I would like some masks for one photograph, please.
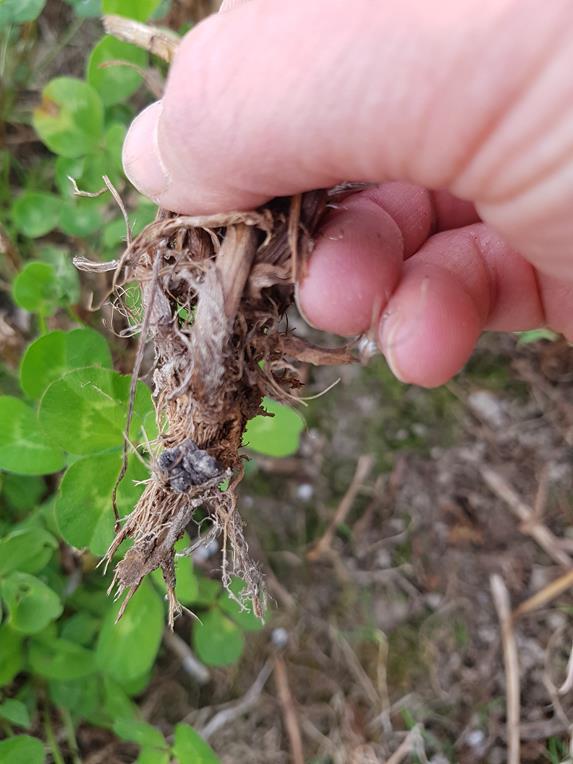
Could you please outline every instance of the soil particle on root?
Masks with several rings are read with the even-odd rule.
[[[225,586],[235,574],[246,582],[244,593],[258,615],[263,612],[265,595],[261,572],[250,558],[236,506],[236,489],[243,472],[240,450],[247,421],[264,412],[260,405],[265,395],[284,402],[296,400],[294,393],[301,384],[295,365],[296,360],[320,364],[349,362],[353,358],[347,349],[320,350],[291,335],[284,315],[292,303],[295,277],[302,271],[312,248],[312,234],[325,208],[328,194],[318,191],[286,199],[277,199],[256,212],[194,217],[159,212],[156,220],[130,243],[115,269],[113,287],[118,295],[124,285],[137,283],[142,293],[141,342],[153,341],[153,395],[159,432],[151,474],[137,506],[124,521],[106,555],[105,562],[109,563],[126,537],[134,543],[116,567],[112,585],[118,597],[126,593],[118,618],[146,574],[161,567],[168,591],[170,624],[180,609],[175,596],[174,546],[199,508],[208,515],[214,533],[221,533],[223,541],[222,579]],[[221,490],[222,481],[228,480],[228,488]],[[134,381],[140,371],[136,362]],[[91,267],[82,260],[81,268]]]

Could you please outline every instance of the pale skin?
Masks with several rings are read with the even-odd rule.
[[[198,25],[184,39],[172,65],[163,100],[147,108],[133,123],[124,146],[124,168],[135,186],[162,206],[180,213],[203,213],[252,208],[274,196],[286,195],[352,180],[378,184],[347,199],[325,220],[305,278],[297,287],[297,302],[307,320],[320,329],[346,336],[372,332],[395,374],[407,382],[429,387],[444,383],[464,365],[483,330],[518,331],[546,325],[573,340],[573,2],[560,0],[233,0],[217,15]]]

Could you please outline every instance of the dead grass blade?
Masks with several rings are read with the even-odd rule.
[[[371,471],[374,463],[374,457],[369,454],[361,456],[358,460],[354,476],[347,490],[339,504],[329,525],[323,535],[307,553],[307,559],[310,561],[317,561],[327,553],[331,548],[332,542],[338,526],[344,522],[352,507],[360,490]]]
[[[304,764],[304,753],[301,734],[294,701],[288,680],[288,675],[285,661],[281,655],[276,655],[274,663],[274,676],[277,693],[289,742],[293,764]]]
[[[211,677],[209,669],[198,660],[187,643],[180,636],[170,629],[166,629],[163,635],[163,639],[166,646],[180,659],[183,669],[200,685],[205,685],[210,681]]]
[[[273,670],[273,662],[269,659],[263,666],[252,685],[242,697],[225,708],[218,711],[199,731],[204,739],[208,740],[221,729],[230,724],[236,719],[246,714],[255,707]]]
[[[562,685],[559,687],[558,692],[559,695],[564,695],[570,692],[573,687],[573,643],[572,645],[567,666],[566,677]]]
[[[112,35],[118,39],[135,45],[157,56],[169,64],[172,60],[180,39],[178,35],[168,30],[140,23],[130,19],[114,15],[104,15],[103,20],[104,28],[107,34]]]
[[[421,733],[421,729],[419,725],[415,725],[408,733],[404,740],[392,755],[385,762],[385,764],[401,764],[409,754],[417,753],[423,745],[423,739]]]
[[[516,619],[524,615],[532,612],[548,604],[573,586],[573,570],[571,570],[561,576],[530,597],[519,605],[513,612],[513,618]]]
[[[504,662],[506,687],[507,729],[508,764],[520,764],[520,685],[519,664],[511,611],[509,593],[502,577],[496,574],[490,577],[490,586],[495,607],[500,624]]]
[[[486,484],[506,505],[510,510],[521,522],[521,531],[527,535],[531,536],[548,555],[559,564],[568,568],[573,566],[573,561],[561,547],[559,539],[542,523],[538,521],[532,509],[524,502],[507,482],[497,471],[486,465],[480,465],[480,472]]]

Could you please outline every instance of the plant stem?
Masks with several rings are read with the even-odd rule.
[[[47,327],[46,318],[44,314],[42,313],[38,313],[38,327],[40,336],[42,336],[47,333]]]
[[[67,306],[66,311],[68,316],[74,323],[78,323],[83,324],[85,323],[81,318],[73,306]]]
[[[44,728],[45,736],[53,758],[54,764],[65,764],[64,759],[55,737],[50,717],[49,708],[46,708],[44,712]]]
[[[7,57],[7,53],[10,40],[11,31],[13,30],[11,25],[6,28],[4,35],[2,37],[2,41],[0,49],[0,78],[4,79],[4,75]]]
[[[60,712],[66,730],[68,742],[72,758],[73,764],[82,764],[77,741],[74,724],[69,710],[62,708]]]

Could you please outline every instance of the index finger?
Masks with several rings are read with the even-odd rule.
[[[570,77],[573,5],[567,0],[444,0],[438,7],[423,0],[354,0],[351,11],[346,0],[288,0],[253,0],[201,23],[184,38],[172,66],[163,103],[143,113],[129,132],[124,151],[125,170],[139,188],[164,207],[181,212],[207,212],[254,207],[273,196],[290,194],[347,180],[403,179],[432,188],[445,187],[460,197],[474,201],[518,250],[554,273],[572,269],[569,242],[573,234],[573,218],[564,222],[564,212],[573,206],[573,184],[564,182],[573,172],[569,143],[571,116],[564,106],[573,99],[573,81]]]

